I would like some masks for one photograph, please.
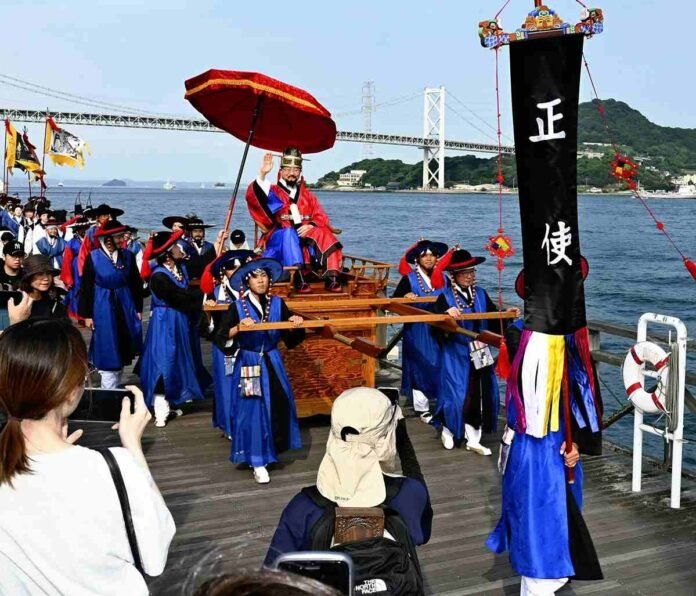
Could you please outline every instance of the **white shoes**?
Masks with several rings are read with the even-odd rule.
[[[485,456],[493,455],[490,449],[480,444],[480,440],[482,435],[482,429],[475,429],[472,425],[465,424],[466,450]]]
[[[450,450],[454,449],[454,440],[453,435],[451,431],[443,426],[441,434],[441,440],[443,445],[445,449]]]
[[[425,411],[425,412],[420,413],[419,417],[422,422],[426,424],[430,424],[433,418],[433,416],[429,411]]]
[[[259,484],[268,484],[270,481],[270,477],[268,472],[265,466],[262,466],[253,468],[253,473],[255,481]]]

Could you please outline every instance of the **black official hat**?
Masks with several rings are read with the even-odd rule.
[[[236,229],[231,232],[230,237],[230,242],[235,245],[239,245],[244,243],[246,239],[245,233],[241,229]]]

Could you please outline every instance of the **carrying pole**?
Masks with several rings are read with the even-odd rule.
[[[249,133],[238,172],[234,188],[223,229],[222,241],[218,249],[218,255],[222,253],[225,245],[225,238],[228,232],[242,176],[250,145],[253,139],[256,123],[261,110],[265,95],[261,94],[258,98],[256,105],[253,112]]]
[[[44,137],[42,151],[42,157],[41,170],[43,173],[44,178],[45,176],[45,168],[46,146],[48,121],[50,114],[47,107],[46,114],[46,119],[44,129]],[[45,195],[45,188],[46,190],[45,180],[42,179],[40,194],[40,196],[42,199]]]

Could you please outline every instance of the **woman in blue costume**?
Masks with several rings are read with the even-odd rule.
[[[204,398],[204,391],[211,381],[207,371],[203,376],[197,366],[195,354],[200,352],[200,339],[196,329],[192,329],[191,318],[202,314],[203,296],[199,289],[189,289],[186,269],[181,264],[185,256],[178,242],[182,232],[159,232],[152,236],[145,250],[143,262],[143,278],[149,278],[151,293],[151,315],[145,344],[138,368],[146,403],[155,410],[155,426],[164,428],[170,416],[172,406]],[[156,259],[156,265],[150,274],[150,259]],[[181,410],[176,409],[173,413],[181,416]]]
[[[440,346],[430,326],[424,323],[404,324],[402,346],[403,350],[401,392],[413,405],[414,410],[423,422],[429,423],[433,417],[430,411],[430,401],[437,398],[439,386],[440,368]],[[394,298],[404,297],[408,298],[427,297],[437,298],[443,291],[432,286],[431,276],[438,259],[446,253],[448,248],[446,244],[422,239],[408,249],[401,261],[399,268],[402,277],[393,295]],[[434,302],[414,303],[417,308],[430,311],[434,310]]]
[[[240,328],[263,322],[291,321],[296,325],[302,324],[302,318],[291,314],[283,300],[270,294],[270,285],[282,275],[282,265],[273,259],[263,258],[246,263],[232,276],[231,285],[240,289],[241,296],[229,309],[216,335],[216,342],[219,347],[231,339],[236,339],[239,346],[232,377],[232,385],[236,393],[232,399],[232,449],[230,459],[233,463],[242,463],[252,466],[256,483],[267,484],[270,480],[266,466],[277,461],[278,453],[290,449],[300,449],[301,441],[293,394],[277,345],[282,338],[288,349],[302,342],[305,334],[303,329],[240,332]]]
[[[227,438],[231,439],[232,433],[231,413],[233,392],[232,375],[238,345],[235,339],[229,339],[222,349],[213,344],[212,351],[213,375],[215,402],[213,412],[213,426],[222,430]],[[253,251],[247,250],[230,250],[219,256],[203,274],[201,281],[201,290],[207,293],[206,283],[217,283],[208,297],[205,305],[229,305],[239,298],[239,291],[233,288],[230,282],[232,275],[245,263],[254,257]],[[208,338],[212,339],[223,318],[221,312],[214,311],[205,334]]]
[[[117,220],[110,220],[95,232],[94,240],[97,245],[86,257],[82,274],[78,313],[92,333],[89,351],[90,362],[100,371],[102,388],[113,389],[119,385],[123,367],[131,362],[142,349],[142,329],[141,324],[143,301],[142,284],[132,252],[119,248],[127,228]]]
[[[551,596],[571,578],[580,580],[599,580],[603,576],[590,534],[582,516],[583,496],[583,472],[579,454],[601,455],[602,445],[600,425],[602,399],[599,384],[595,383],[595,400],[591,395],[590,381],[581,364],[570,352],[568,364],[572,381],[571,420],[573,449],[565,454],[565,431],[563,423],[558,431],[549,431],[543,438],[512,430],[522,413],[507,402],[508,425],[504,432],[499,468],[503,474],[503,497],[501,518],[485,544],[498,555],[509,550],[511,566],[522,577],[520,596]],[[508,348],[513,361],[523,336],[521,320],[509,326],[505,333]],[[524,299],[524,279],[521,273],[515,285],[518,295]],[[566,468],[574,469],[574,484],[567,483]],[[583,278],[588,273],[583,268]]]
[[[432,424],[441,429],[441,439],[444,447],[448,450],[460,445],[466,438],[466,449],[481,455],[491,455],[491,450],[480,443],[482,432],[492,432],[496,430],[500,395],[491,354],[487,347],[464,335],[452,333],[442,338],[440,389]],[[435,311],[453,316],[468,313],[498,312],[497,308],[486,291],[476,284],[476,266],[486,261],[485,257],[475,257],[468,251],[456,247],[442,258],[433,276],[433,282],[436,287],[445,286],[435,305]],[[475,321],[457,321],[460,328],[481,332],[489,328],[489,322],[483,319]],[[444,282],[443,270],[450,273],[451,282],[447,287]],[[519,309],[510,307],[509,311],[519,316]]]

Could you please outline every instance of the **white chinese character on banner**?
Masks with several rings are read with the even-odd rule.
[[[541,117],[536,119],[538,127],[539,134],[534,136],[529,137],[530,141],[536,143],[536,142],[545,141],[556,139],[564,139],[566,135],[565,131],[555,132],[553,123],[563,118],[563,113],[554,114],[553,108],[561,103],[561,99],[559,98],[552,101],[537,104],[537,108],[541,110],[546,110],[546,130],[544,127],[544,121]]]
[[[551,229],[549,223],[545,224],[546,228],[545,236],[541,246],[546,249],[547,255],[547,265],[554,265],[558,263],[562,260],[566,261],[568,265],[572,265],[572,260],[566,254],[566,250],[571,244],[572,235],[571,234],[571,228],[562,221],[558,221],[558,230],[549,235]],[[552,253],[554,257],[552,261],[551,257]]]

